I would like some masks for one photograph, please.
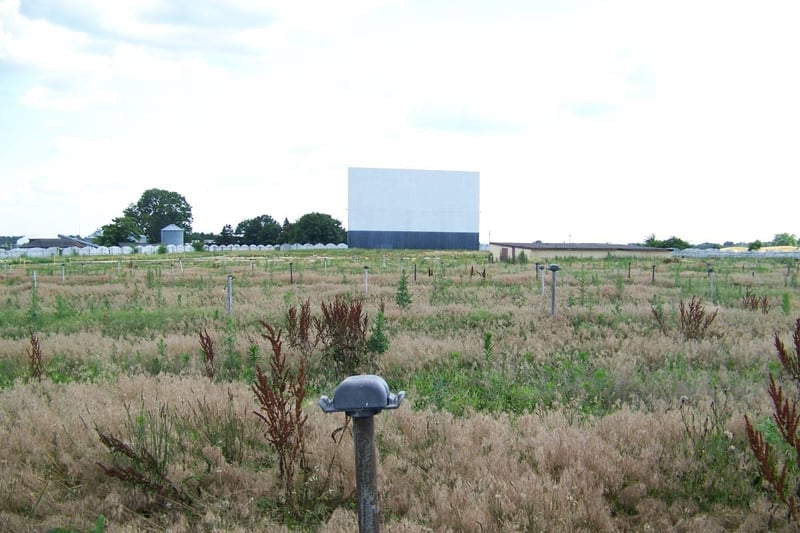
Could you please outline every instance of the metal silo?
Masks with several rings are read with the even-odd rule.
[[[166,245],[184,245],[184,229],[174,224],[171,224],[161,229],[161,244]]]

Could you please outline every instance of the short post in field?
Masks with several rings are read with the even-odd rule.
[[[542,264],[538,264],[537,262],[537,270],[541,279],[541,282],[542,296],[545,296],[545,277],[544,272],[545,266]]]
[[[709,278],[710,286],[710,291],[712,302],[715,298],[714,274],[713,266],[712,268],[709,262],[707,265],[707,273]]]
[[[556,272],[561,268],[556,264],[552,264],[547,267],[552,273],[551,299],[551,317],[555,317],[556,311],[556,306],[555,302],[556,296]]]
[[[233,281],[234,277],[231,275],[227,275],[227,294],[226,307],[227,315],[231,317],[232,311],[232,293]]]
[[[290,283],[291,284],[293,284],[293,264],[291,261],[289,264]]]
[[[369,268],[368,266],[364,266],[364,281],[365,295],[368,295],[369,275]]]
[[[333,399],[323,396],[319,399],[319,404],[324,413],[343,412],[353,419],[353,428],[356,474],[356,485],[359,529],[360,533],[379,533],[378,509],[377,466],[374,426],[374,416],[383,410],[399,408],[405,396],[405,391],[401,391],[397,395],[390,393],[388,385],[382,377],[374,375],[355,375],[344,379],[335,389]]]

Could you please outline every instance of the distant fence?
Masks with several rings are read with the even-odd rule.
[[[134,247],[126,246],[97,247],[37,248],[15,248],[8,250],[0,249],[0,259],[26,257],[88,256],[110,256],[136,254],[150,255],[158,253],[159,245],[138,245]],[[768,258],[787,258],[800,259],[800,250],[790,251],[724,251],[717,249],[701,249],[691,248],[682,250],[673,250],[673,257],[712,258],[755,259]],[[311,244],[300,244],[266,245],[241,245],[237,244],[227,245],[204,245],[204,250],[211,252],[267,251],[277,251],[324,249],[347,249],[348,245],[343,243]],[[182,245],[165,245],[167,254],[178,253],[190,253],[195,251],[191,244]]]
[[[765,258],[787,258],[800,259],[800,250],[790,251],[773,251],[769,250],[759,251],[724,251],[717,249],[700,249],[690,248],[692,249],[675,250],[672,256],[679,257],[708,258],[760,259]]]
[[[57,247],[43,248],[15,248],[8,250],[0,249],[0,259],[27,257],[89,256],[113,256],[135,254],[149,255],[158,253],[160,245],[138,245],[134,247],[128,246],[73,247],[61,248]],[[348,249],[347,245],[343,243],[313,244],[308,243],[304,244],[262,245],[204,245],[204,250],[211,252],[267,251],[307,250],[320,249]],[[167,254],[182,253],[190,253],[195,251],[192,245],[188,244],[180,245],[170,245],[165,245]]]

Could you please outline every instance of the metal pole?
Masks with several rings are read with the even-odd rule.
[[[374,416],[365,416],[363,417],[353,417],[353,430],[355,454],[356,485],[358,500],[359,533],[379,533],[378,511],[377,468],[374,425]]]
[[[61,283],[64,284],[65,282],[65,266],[63,263],[61,266]]]
[[[368,293],[368,282],[369,276],[368,271],[369,273],[369,268],[368,266],[364,266],[364,277],[365,295],[369,294]]]
[[[33,289],[36,289],[37,287],[37,279],[36,272],[34,269],[32,272],[32,285]]]
[[[710,291],[712,300],[714,300],[715,296],[714,277],[714,273],[713,268],[709,267],[708,268],[707,273],[709,278],[710,284]]]
[[[293,267],[292,269],[293,263],[291,262],[290,261],[289,266],[290,280],[290,284],[293,284]]]
[[[539,265],[541,266],[537,269],[541,271],[541,280],[542,296],[545,296],[546,292],[545,291],[545,282],[544,265]]]
[[[417,280],[417,265],[418,264],[414,263],[414,280],[415,284]]]
[[[554,317],[556,313],[556,305],[555,301],[556,295],[556,271],[552,269],[552,276],[551,299],[551,317]]]
[[[227,303],[226,307],[228,316],[231,316],[232,312],[232,294],[233,276],[228,274],[227,279]]]
[[[651,283],[654,283],[655,281],[655,272],[656,266],[654,265],[652,265],[652,274]]]

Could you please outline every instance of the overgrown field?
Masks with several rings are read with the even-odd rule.
[[[547,269],[544,286],[534,263],[492,263],[484,253],[328,250],[316,252],[92,258],[6,261],[0,269],[0,531],[279,531],[297,529],[332,532],[357,530],[352,427],[344,414],[322,414],[317,402],[350,373],[367,372],[384,376],[392,391],[408,392],[402,407],[375,416],[382,531],[790,531],[796,526],[797,461],[768,391],[771,373],[788,407],[797,394],[791,363],[800,341],[800,292],[794,260],[681,260],[662,262],[632,259],[578,260],[558,257],[554,317],[551,313],[551,274]],[[745,414],[769,448],[768,458],[756,462],[745,427]],[[776,337],[788,347],[789,362],[777,356]]]

